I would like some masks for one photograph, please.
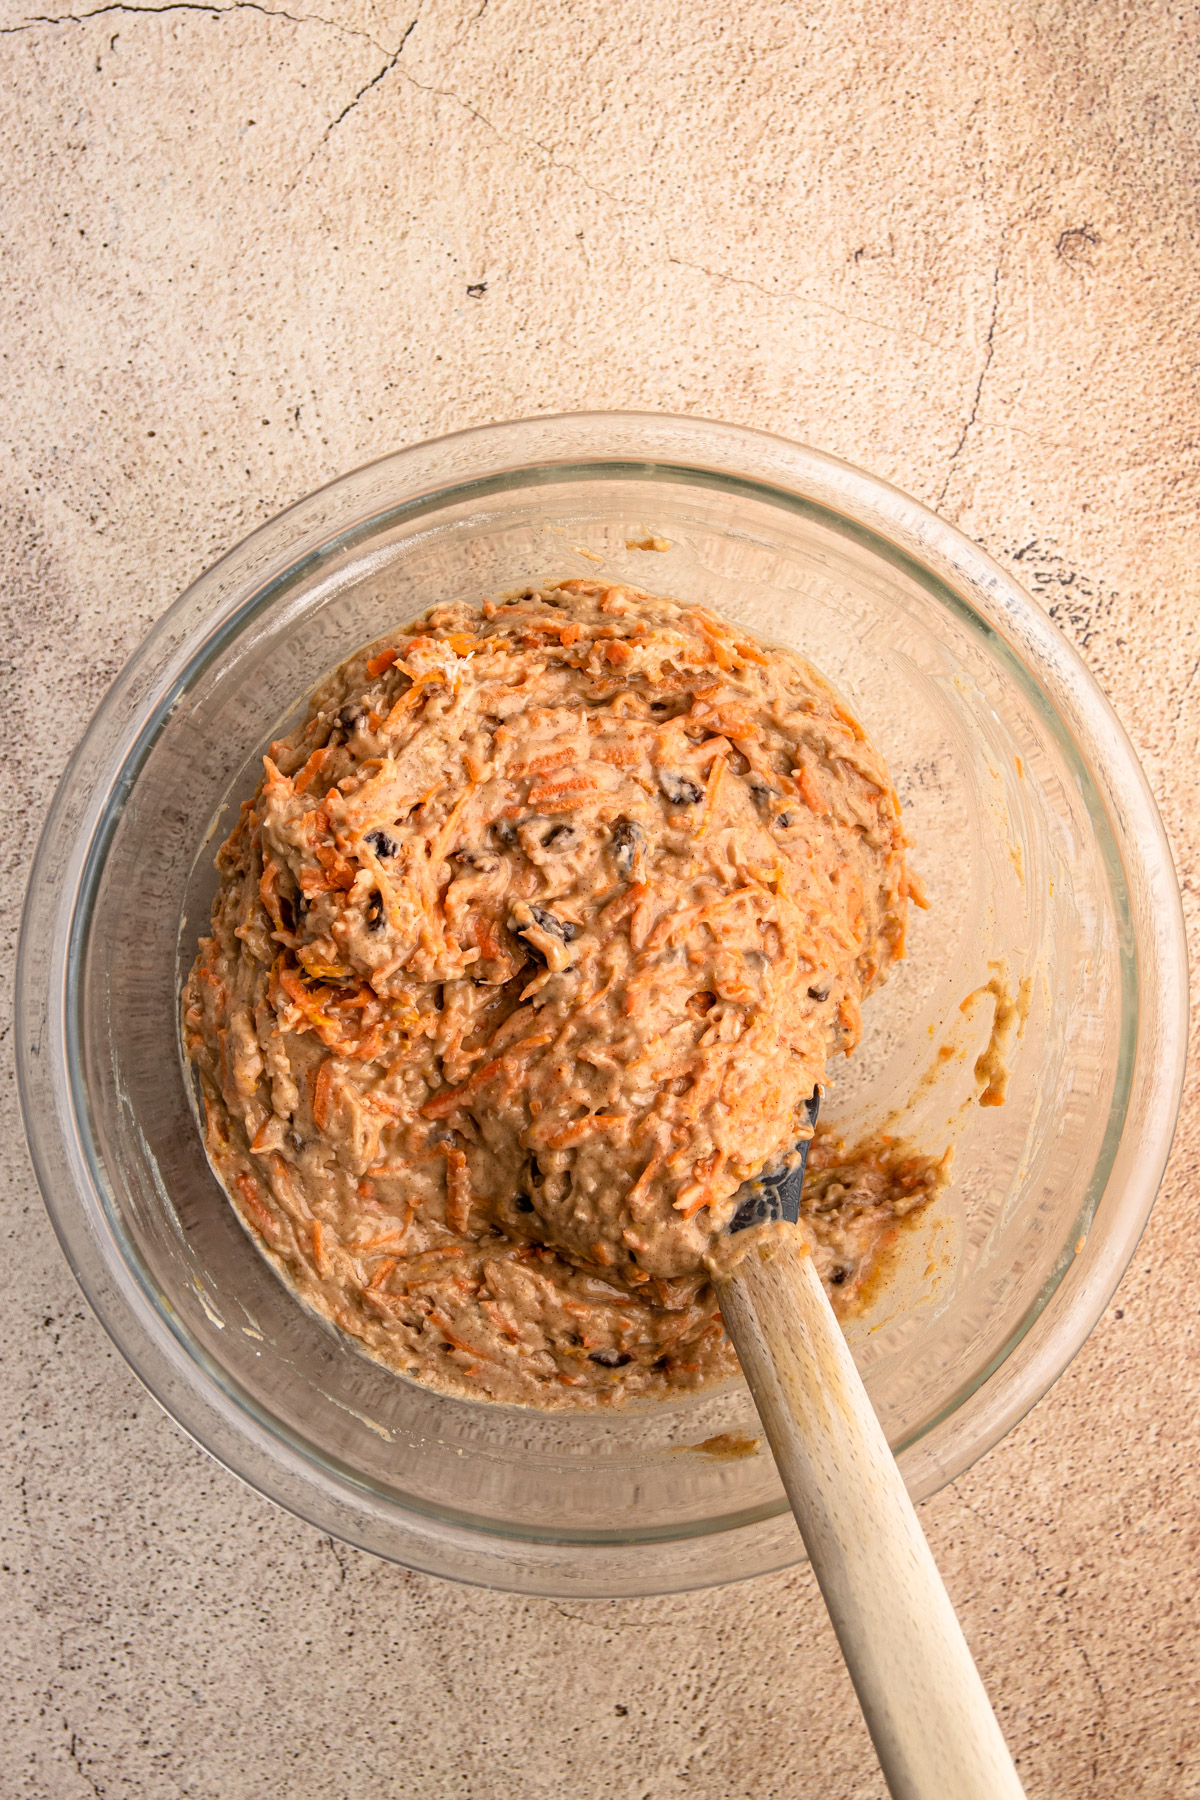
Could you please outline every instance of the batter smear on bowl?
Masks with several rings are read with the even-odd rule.
[[[706,1271],[740,1184],[793,1145],[829,1054],[857,1044],[861,1001],[902,953],[909,894],[898,804],[882,760],[829,685],[801,659],[701,610],[600,581],[572,580],[491,603],[442,605],[352,658],[312,695],[306,725],[271,746],[260,785],[218,857],[222,885],[183,998],[186,1047],[201,1076],[208,1154],[241,1219],[302,1298],[386,1364],[446,1390],[542,1406],[590,1406],[702,1385],[736,1370]],[[895,1179],[814,1182],[805,1206],[822,1275],[842,1298],[862,1286],[880,1245],[937,1184],[937,1166],[894,1157]]]

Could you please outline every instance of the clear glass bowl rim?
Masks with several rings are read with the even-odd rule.
[[[583,1595],[677,1590],[756,1571],[752,1546],[714,1573],[714,1538],[762,1531],[761,1522],[677,1540],[592,1544],[531,1541],[387,1506],[332,1461],[316,1462],[227,1392],[170,1328],[123,1262],[108,1220],[102,1181],[78,1114],[71,1057],[72,950],[86,926],[77,902],[148,747],[198,662],[208,662],[257,610],[327,554],[377,530],[383,517],[529,481],[583,474],[687,475],[836,516],[841,527],[866,536],[990,630],[1002,650],[1039,689],[1092,779],[1123,869],[1137,971],[1137,1035],[1123,1120],[1140,1119],[1136,1157],[1104,1219],[989,1370],[954,1406],[954,1447],[922,1441],[899,1458],[918,1499],[954,1477],[1009,1430],[1067,1366],[1111,1298],[1145,1226],[1169,1153],[1182,1092],[1187,1032],[1187,962],[1181,901],[1167,840],[1144,773],[1115,715],[1076,652],[1017,583],[958,530],[892,486],[819,451],[764,432],[671,414],[595,413],[551,415],[484,426],[410,446],[338,478],[259,527],[194,582],[164,614],[108,691],[64,772],[41,835],[27,890],[17,961],[17,1058],[20,1101],[36,1175],[54,1228],[84,1294],[137,1376],[191,1437],[247,1482],[319,1527],[414,1568],[518,1591]],[[763,1569],[800,1554],[798,1537],[787,1555],[768,1550]],[[387,504],[363,510],[363,501],[386,490]]]

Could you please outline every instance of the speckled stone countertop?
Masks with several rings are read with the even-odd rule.
[[[1200,36],[1194,7],[1081,0],[956,9],[928,0],[599,5],[596,0],[326,0],[320,15],[266,3],[97,4],[37,18],[6,0],[0,8],[0,593],[3,597],[5,953],[41,815],[72,744],[126,654],[185,583],[250,527],[339,471],[430,433],[525,412],[593,406],[693,411],[778,430],[859,462],[937,507],[1019,574],[1087,658],[1141,753],[1172,835],[1193,929],[1200,820],[1200,607],[1197,600]],[[809,1571],[677,1599],[564,1605],[453,1588],[344,1549],[250,1494],[187,1442],[137,1386],[79,1297],[50,1233],[22,1148],[6,1034],[0,1498],[0,1793],[15,1800],[364,1800],[413,1795],[498,1800],[702,1800],[882,1796],[882,1782]],[[923,1509],[923,1518],[1033,1798],[1200,1795],[1196,1604],[1200,1447],[1195,1214],[1200,1108],[1193,1085],[1156,1215],[1112,1308],[1055,1390],[997,1450]]]

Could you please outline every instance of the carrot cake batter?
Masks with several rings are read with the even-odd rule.
[[[260,785],[218,857],[222,884],[183,999],[186,1046],[201,1075],[208,1154],[241,1219],[302,1298],[387,1365],[457,1393],[542,1406],[593,1406],[701,1385],[736,1371],[706,1269],[743,1183],[804,1135],[803,1107],[832,1052],[855,1047],[862,1000],[902,952],[909,877],[898,805],[883,762],[825,680],[801,659],[701,610],[600,581],[571,580],[494,602],[442,605],[353,657],[313,694],[305,726],[271,746]],[[936,1183],[930,1166],[839,1184],[815,1159],[803,1203],[822,1273],[836,1295],[861,1287],[881,1242]]]

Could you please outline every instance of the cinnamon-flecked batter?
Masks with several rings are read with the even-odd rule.
[[[302,1297],[388,1365],[457,1392],[543,1406],[590,1405],[699,1385],[735,1371],[706,1269],[743,1182],[805,1135],[802,1110],[832,1051],[855,1047],[861,1000],[902,952],[908,880],[898,804],[882,761],[829,685],[801,659],[706,613],[626,588],[577,579],[494,603],[442,605],[352,658],[314,693],[305,726],[271,746],[260,785],[218,858],[222,884],[184,996],[185,1041],[202,1079],[208,1153],[241,1218]],[[826,1280],[852,1293],[928,1174],[834,1189],[815,1150],[804,1206]]]

